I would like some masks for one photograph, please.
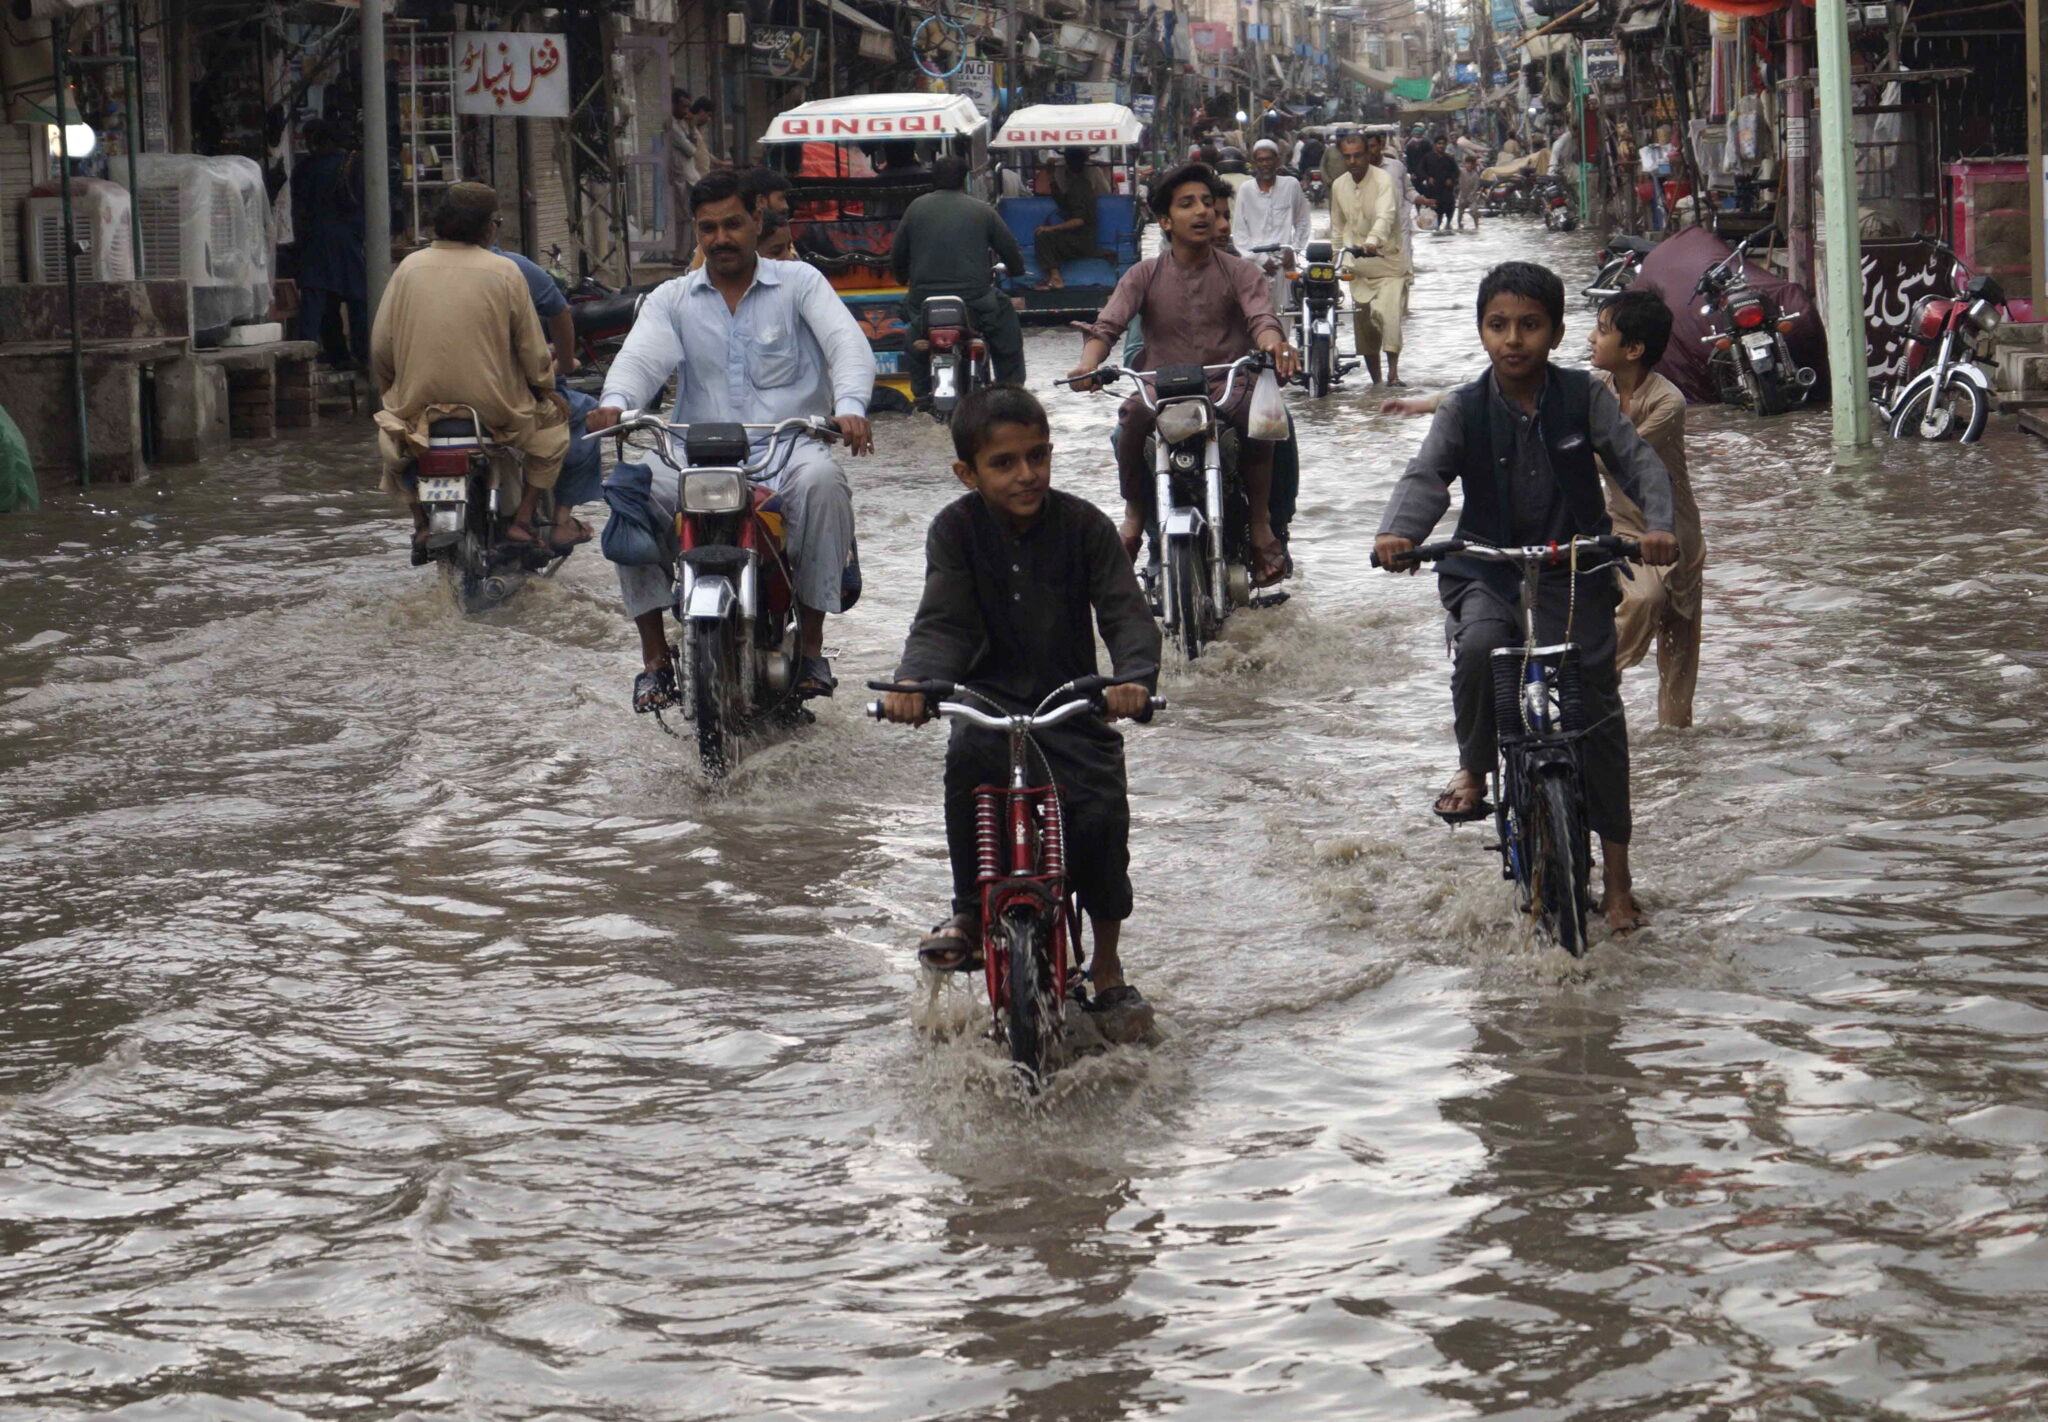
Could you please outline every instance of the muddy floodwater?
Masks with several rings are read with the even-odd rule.
[[[937,793],[943,736],[869,724],[848,688],[891,667],[920,585],[924,525],[955,490],[938,426],[890,417],[855,475],[867,595],[828,632],[842,696],[715,790],[684,743],[626,709],[637,653],[607,564],[587,550],[492,614],[463,618],[376,493],[367,426],[332,424],[139,487],[56,491],[41,512],[0,522],[0,1418],[906,1419],[1962,1419],[2048,1416],[2048,450],[2000,419],[1977,447],[1889,444],[1837,468],[1825,415],[1690,411],[1692,466],[1711,545],[1698,725],[1656,729],[1653,673],[1629,673],[1640,887],[1655,928],[1573,962],[1526,939],[1479,826],[1449,833],[1427,811],[1452,761],[1441,616],[1429,582],[1369,572],[1369,533],[1425,422],[1378,416],[1360,378],[1300,416],[1305,470],[1293,600],[1233,618],[1213,657],[1167,674],[1171,712],[1129,736],[1137,907],[1124,957],[1159,1009],[1164,1044],[1084,1060],[1029,1107],[983,1039],[964,990],[925,1001],[908,950],[947,892]],[[1511,222],[1421,245],[1405,374],[1427,390],[1479,368],[1471,292],[1493,260],[1540,253],[1583,286],[1596,244]],[[1109,399],[1050,393],[1061,484],[1110,502]],[[1030,337],[1034,384],[1071,365],[1074,335]]]

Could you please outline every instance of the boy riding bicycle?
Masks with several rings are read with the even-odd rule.
[[[1016,386],[997,385],[971,394],[953,414],[954,472],[970,492],[940,511],[928,532],[926,585],[896,675],[897,682],[954,681],[1007,712],[1029,711],[1067,681],[1094,674],[1097,625],[1118,675],[1158,666],[1162,639],[1114,524],[1087,500],[1051,489],[1049,421],[1039,400]],[[1134,902],[1128,874],[1128,805],[1121,737],[1100,718],[1086,715],[1034,736],[1044,770],[1057,786],[1065,822],[1067,876],[1093,928],[1092,1008],[1149,1011],[1138,989],[1125,982],[1119,955],[1120,929]],[[919,943],[919,961],[938,970],[980,970],[976,789],[1005,781],[1007,744],[1000,734],[955,724],[948,746],[943,798],[953,879],[953,915]],[[1110,719],[1140,714],[1156,684],[1156,670],[1139,682],[1109,687],[1103,693]],[[931,717],[922,694],[890,691],[880,701],[884,719],[915,726]]]
[[[1619,486],[1643,511],[1647,529],[1641,539],[1643,561],[1657,567],[1674,561],[1672,488],[1663,465],[1622,415],[1612,391],[1583,372],[1554,367],[1549,359],[1564,335],[1565,292],[1556,274],[1529,262],[1496,265],[1480,284],[1477,322],[1492,368],[1477,380],[1444,396],[1422,447],[1394,489],[1373,550],[1389,571],[1415,571],[1409,554],[1449,507],[1449,484],[1462,482],[1464,501],[1455,536],[1495,546],[1553,544],[1611,532],[1596,451]],[[1646,923],[1635,903],[1627,859],[1631,832],[1626,731],[1615,660],[1618,583],[1611,571],[1578,576],[1561,567],[1545,572],[1535,618],[1539,643],[1572,641],[1579,647],[1590,725],[1579,745],[1589,824],[1602,842],[1605,918],[1619,932]],[[1436,814],[1453,824],[1485,817],[1484,784],[1497,759],[1490,659],[1495,649],[1519,643],[1520,584],[1508,566],[1454,557],[1440,564],[1438,585],[1454,659],[1452,691],[1460,767],[1435,803]]]

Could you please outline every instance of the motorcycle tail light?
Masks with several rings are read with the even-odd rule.
[[[418,459],[418,469],[420,474],[428,476],[460,476],[468,474],[470,453],[466,450],[429,449],[420,452]]]
[[[738,470],[691,470],[685,472],[682,482],[680,502],[683,511],[692,514],[728,514],[740,512],[747,504],[747,481]]]
[[[1762,327],[1766,319],[1762,306],[1758,304],[1747,304],[1733,309],[1731,313],[1732,322],[1738,329],[1750,330]]]
[[[960,339],[960,332],[956,329],[940,329],[930,332],[929,343],[932,349],[943,351],[953,349]]]
[[[969,358],[977,361],[983,358],[986,349],[984,343],[979,340],[973,340],[969,346]]]

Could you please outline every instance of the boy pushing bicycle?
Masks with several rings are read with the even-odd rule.
[[[1623,416],[1612,391],[1583,372],[1555,367],[1549,358],[1564,336],[1565,291],[1557,274],[1532,263],[1510,262],[1494,267],[1480,284],[1476,315],[1490,370],[1442,399],[1428,435],[1393,492],[1376,537],[1374,555],[1390,571],[1415,571],[1411,554],[1449,507],[1451,482],[1462,483],[1463,503],[1455,537],[1495,546],[1556,544],[1611,532],[1596,452],[1620,488],[1642,509],[1647,530],[1640,540],[1644,562],[1658,567],[1675,561],[1672,485],[1665,468]],[[1618,582],[1611,571],[1577,575],[1560,566],[1544,572],[1535,615],[1538,641],[1578,644],[1590,723],[1579,745],[1588,821],[1602,843],[1605,918],[1617,932],[1646,923],[1634,900],[1628,862],[1631,831],[1626,730],[1615,659]],[[1520,584],[1511,566],[1468,558],[1447,558],[1439,566],[1439,591],[1453,653],[1452,696],[1460,765],[1433,808],[1449,824],[1479,820],[1493,812],[1484,799],[1485,778],[1497,761],[1491,662],[1493,650],[1519,643]]]
[[[1111,719],[1142,713],[1156,684],[1161,636],[1113,522],[1089,501],[1052,489],[1050,424],[1039,400],[1017,386],[997,385],[969,395],[953,414],[954,472],[969,492],[939,512],[928,533],[926,583],[896,675],[896,682],[955,681],[1004,712],[1029,712],[1066,682],[1096,674],[1095,630],[1098,625],[1118,676],[1154,669],[1133,683],[1109,687],[1102,693]],[[1084,715],[1032,736],[1064,810],[1067,876],[1093,926],[1092,1009],[1149,1012],[1137,988],[1125,982],[1119,954],[1120,928],[1134,905],[1128,873],[1128,805],[1121,737],[1103,719]],[[941,971],[979,971],[982,966],[975,793],[980,786],[1003,783],[1009,762],[1004,736],[956,723],[947,750],[943,800],[953,880],[953,915],[919,943],[919,961]],[[931,716],[923,694],[901,690],[883,695],[880,711],[886,720],[917,726]]]

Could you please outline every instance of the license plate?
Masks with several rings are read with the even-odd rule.
[[[1752,352],[1764,354],[1769,354],[1773,344],[1772,339],[1768,334],[1760,333],[1754,333],[1744,337],[1744,345]]]
[[[421,503],[457,503],[465,501],[467,480],[463,477],[447,476],[420,477],[418,481],[418,498]]]

